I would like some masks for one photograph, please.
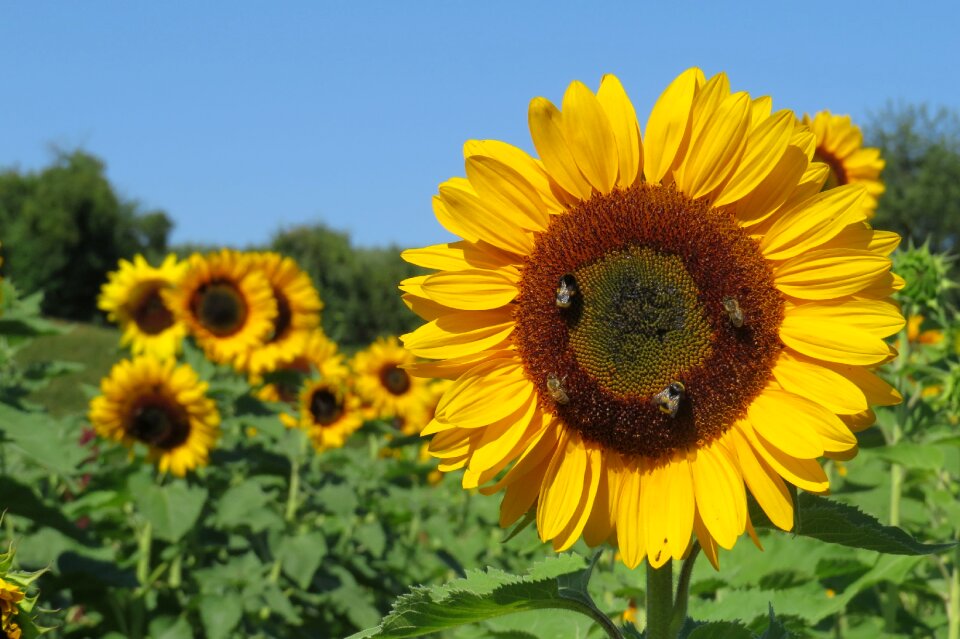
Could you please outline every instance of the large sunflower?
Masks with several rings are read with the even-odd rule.
[[[139,442],[148,446],[148,459],[155,461],[160,471],[183,477],[187,471],[207,464],[209,452],[219,436],[220,417],[214,402],[206,397],[207,383],[199,380],[193,369],[186,365],[177,366],[173,360],[162,360],[149,356],[143,356],[130,360],[124,360],[116,364],[108,377],[101,381],[101,394],[91,401],[89,419],[99,434],[129,447]]]
[[[867,192],[863,202],[868,220],[874,216],[879,197],[886,189],[879,175],[886,163],[880,156],[880,150],[876,148],[864,148],[861,129],[852,122],[850,116],[833,115],[828,111],[820,111],[812,118],[808,115],[803,115],[803,121],[812,131],[816,137],[816,148],[813,160],[827,164],[829,172],[824,188],[832,188],[836,186],[848,184],[862,184]]]
[[[365,350],[357,353],[350,364],[356,378],[354,384],[356,392],[365,406],[369,418],[397,419],[400,425],[406,420],[422,415],[432,399],[427,381],[410,375],[404,367],[414,363],[416,358],[401,346],[395,337],[378,339]]]
[[[463,484],[489,493],[504,490],[500,523],[506,527],[534,507],[540,536],[562,551],[582,536],[590,546],[613,540],[631,568],[647,557],[653,567],[685,555],[694,534],[715,566],[718,546],[730,548],[749,526],[745,485],[777,526],[791,529],[794,508],[784,480],[808,491],[826,492],[829,483],[817,459],[822,456],[849,457],[857,450],[853,431],[872,423],[870,404],[898,403],[899,395],[870,370],[895,354],[883,339],[905,323],[889,296],[901,285],[887,256],[900,239],[895,234],[871,230],[864,222],[863,187],[854,184],[820,192],[830,168],[811,159],[816,141],[791,111],[771,112],[771,100],[732,92],[724,73],[705,81],[700,69],[689,69],[673,81],[654,106],[642,138],[633,106],[615,76],[604,76],[597,94],[575,81],[565,93],[561,111],[543,97],[530,102],[529,125],[539,160],[501,141],[469,141],[465,147],[467,179],[454,178],[441,185],[433,207],[440,224],[464,240],[403,252],[407,261],[439,272],[403,281],[406,302],[428,323],[402,338],[410,353],[436,361],[406,367],[414,375],[453,379],[424,435],[436,433],[430,447],[445,471],[464,467]]]
[[[249,351],[239,358],[239,364],[255,375],[273,370],[293,360],[303,348],[310,334],[319,327],[322,302],[308,275],[300,269],[293,259],[271,252],[249,254],[252,264],[266,275],[277,305],[277,313],[273,321],[273,329],[263,346]]]
[[[177,261],[175,255],[168,255],[159,267],[152,267],[142,255],[135,255],[132,262],[120,259],[118,270],[111,272],[98,297],[98,307],[106,313],[109,320],[118,324],[122,331],[121,344],[129,347],[134,355],[147,354],[162,358],[175,357],[180,350],[182,341],[187,331],[185,324],[176,320],[164,301],[162,291],[172,288],[186,270],[186,263]]]
[[[270,283],[262,271],[256,267],[248,255],[227,249],[204,256],[195,253],[188,259],[188,269],[177,287],[163,292],[165,301],[180,321],[184,322],[211,360],[220,363],[232,363],[237,366],[246,361],[250,352],[262,347],[274,331],[277,306]]]

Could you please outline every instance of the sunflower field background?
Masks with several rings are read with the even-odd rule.
[[[441,472],[421,437],[450,381],[410,376],[417,361],[397,339],[417,326],[396,285],[427,271],[401,261],[399,248],[354,248],[347,235],[322,226],[285,229],[259,247],[168,246],[170,222],[161,211],[147,211],[115,194],[99,159],[78,150],[61,155],[43,172],[0,174],[0,480],[6,553],[0,554],[0,632],[9,637],[120,638],[417,636],[432,629],[442,636],[496,638],[642,636],[646,584],[610,547],[594,552],[579,540],[571,553],[555,555],[526,516],[510,530],[501,529],[499,500],[462,488],[463,470]],[[955,114],[910,107],[882,111],[867,129],[867,141],[884,157],[883,189],[873,193],[877,228],[897,230],[906,239],[893,255],[894,270],[907,284],[896,295],[907,325],[887,340],[900,354],[882,373],[904,401],[876,409],[877,425],[858,434],[859,455],[825,462],[831,500],[793,491],[802,515],[791,534],[776,530],[754,502],[749,505],[763,553],[745,542],[722,554],[720,571],[701,560],[688,576],[690,618],[709,624],[686,632],[688,637],[960,637],[960,337],[953,255],[960,230],[960,135]]]

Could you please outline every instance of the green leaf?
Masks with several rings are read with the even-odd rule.
[[[232,636],[234,629],[240,621],[243,613],[242,606],[235,596],[205,595],[200,597],[199,606],[200,617],[205,629],[207,639],[223,639]]]
[[[27,412],[18,410],[6,404],[0,403],[0,433],[12,441],[13,447],[33,461],[58,474],[69,475],[77,474],[79,465],[89,456],[89,451],[77,444],[79,429],[71,425],[65,420],[58,420],[45,413]]]
[[[863,450],[867,457],[874,456],[889,462],[899,464],[909,469],[937,471],[943,468],[945,461],[945,455],[943,449],[936,445],[907,443],[899,443],[895,445]]]
[[[491,568],[484,571],[468,571],[468,576],[439,587],[415,587],[396,601],[392,610],[378,627],[354,635],[349,639],[416,637],[465,624],[478,622],[516,612],[552,608],[566,609],[583,614],[595,620],[612,624],[607,618],[598,612],[583,587],[593,564],[586,566],[583,558],[575,555],[562,555],[535,565],[522,577]]]
[[[153,639],[194,639],[194,634],[190,624],[185,617],[181,617],[173,618],[169,616],[162,616],[152,619],[149,625],[150,637]]]
[[[258,482],[248,478],[244,483],[234,486],[227,490],[217,504],[217,512],[215,518],[216,525],[222,528],[247,527],[256,533],[276,526],[281,523],[280,516],[266,505],[276,500],[263,490]]]
[[[164,486],[157,486],[148,475],[140,474],[131,477],[129,481],[129,489],[134,498],[138,511],[152,524],[154,537],[169,542],[176,542],[186,534],[196,523],[207,497],[207,490],[200,487],[191,487],[182,481],[176,481]]]
[[[799,494],[797,501],[797,522],[794,534],[849,547],[866,549],[888,554],[913,555],[923,555],[939,553],[955,547],[956,543],[924,544],[916,540],[900,528],[883,525],[875,518],[854,507],[806,492]],[[755,526],[773,527],[761,509],[751,502],[750,514]]]
[[[754,636],[746,627],[739,623],[726,621],[714,622],[698,625],[687,635],[685,635],[686,639],[753,639]]]
[[[773,606],[770,604],[769,611],[769,626],[760,637],[759,639],[789,639],[790,635],[789,633],[780,621],[775,617]]]
[[[355,536],[358,543],[370,553],[373,557],[381,557],[386,549],[387,539],[382,526],[375,521],[363,524],[356,529]]]
[[[277,549],[277,555],[281,562],[281,567],[284,573],[289,577],[302,589],[307,590],[314,575],[327,551],[326,538],[319,532],[308,532],[300,535],[282,538]]]

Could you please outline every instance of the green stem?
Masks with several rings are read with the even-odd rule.
[[[138,536],[138,549],[137,578],[141,588],[146,588],[149,581],[151,557],[152,533],[152,525],[148,520],[140,530]]]
[[[700,551],[699,542],[694,541],[692,548],[683,562],[678,580],[677,587],[669,629],[670,638],[678,636],[686,620],[689,595],[689,589],[694,563]]]
[[[646,614],[647,624],[646,635],[647,639],[672,639],[676,636],[671,634],[671,621],[673,614],[673,593],[672,560],[668,560],[666,564],[657,570],[651,567],[648,560],[646,571]]]
[[[955,558],[950,585],[949,595],[947,607],[948,625],[948,632],[947,639],[960,639],[960,549],[955,552]]]
[[[302,459],[306,451],[307,439],[305,434],[299,432],[300,440],[300,445],[298,454],[290,458],[291,469],[289,486],[285,512],[285,519],[288,523],[292,523],[295,519],[298,505],[300,481],[300,469]]]

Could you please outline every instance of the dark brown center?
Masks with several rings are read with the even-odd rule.
[[[525,261],[516,311],[516,342],[527,374],[550,409],[585,438],[622,453],[656,459],[715,439],[740,417],[769,380],[772,367],[782,346],[778,334],[784,304],[757,244],[726,214],[676,192],[673,188],[643,185],[595,197],[552,219],[549,228],[537,238],[535,249]],[[577,292],[560,300],[559,294],[573,289]]]
[[[127,431],[130,436],[150,446],[164,450],[171,450],[177,448],[185,443],[190,433],[190,424],[188,415],[181,408],[171,405],[167,400],[157,397],[145,398],[132,412]]]
[[[403,395],[409,390],[411,383],[409,375],[395,364],[387,364],[382,367],[379,374],[382,385],[393,395]]]
[[[160,294],[163,283],[154,283],[146,294],[142,296],[132,313],[133,318],[139,330],[143,333],[149,335],[158,335],[174,325],[174,319],[172,314],[165,306]]]
[[[201,287],[196,293],[192,301],[193,312],[202,326],[218,337],[226,337],[232,335],[242,329],[246,321],[248,309],[241,293],[233,282],[227,281],[214,281]]]
[[[842,162],[832,154],[818,148],[814,155],[813,161],[825,163],[829,168],[829,173],[826,181],[821,190],[831,189],[848,183],[848,179]]]
[[[320,387],[313,392],[310,399],[310,411],[315,423],[322,426],[328,426],[336,422],[342,416],[344,406],[341,398],[331,389]]]
[[[274,330],[270,342],[275,342],[283,339],[291,325],[292,319],[290,304],[286,296],[279,290],[274,287],[273,293],[277,303],[277,315],[274,320]]]

